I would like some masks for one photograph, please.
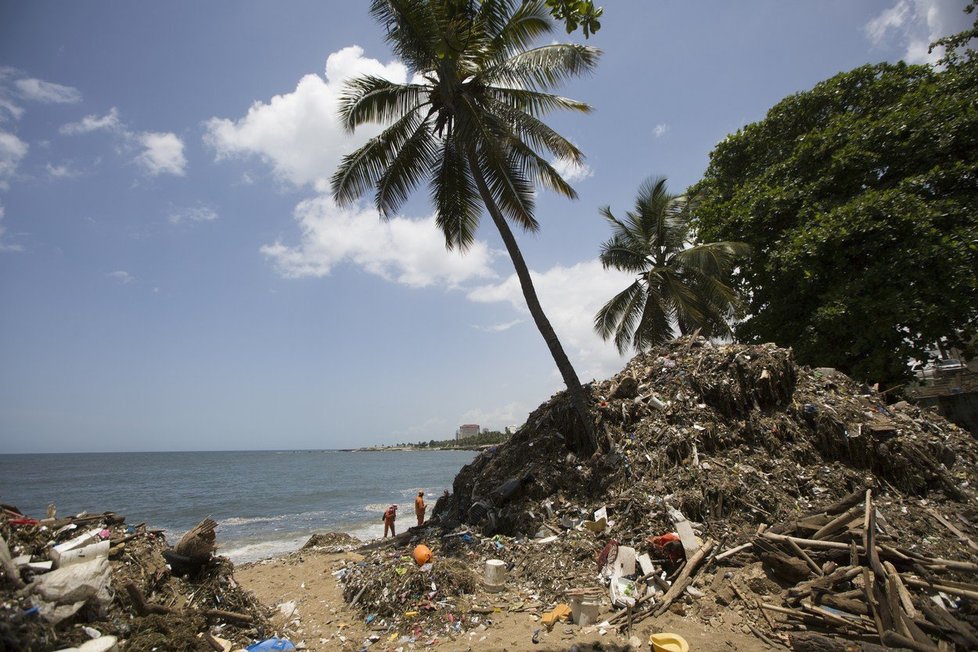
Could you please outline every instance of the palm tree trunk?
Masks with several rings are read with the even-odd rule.
[[[598,441],[585,392],[572,365],[564,351],[557,336],[543,310],[535,291],[529,271],[512,231],[493,198],[480,168],[474,151],[470,149],[468,153],[468,163],[481,197],[505,245],[514,266],[528,308],[540,333],[543,337],[560,372],[566,386],[582,427],[580,431],[573,433],[573,447],[578,454],[591,455],[598,447]]]

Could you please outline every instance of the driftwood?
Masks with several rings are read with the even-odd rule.
[[[130,597],[137,612],[141,617],[153,614],[163,615],[179,613],[178,610],[161,605],[149,603],[134,582],[126,582],[124,588]],[[247,614],[216,609],[204,609],[196,612],[210,619],[218,619],[251,625],[254,621],[253,617]]]
[[[691,581],[691,577],[695,572],[700,564],[713,548],[715,544],[713,540],[707,540],[699,550],[688,560],[679,576],[670,589],[663,597],[661,603],[657,606],[653,615],[657,617],[666,611],[672,603],[676,599],[683,593]]]
[[[191,559],[210,556],[216,549],[216,537],[215,530],[218,524],[213,520],[209,518],[203,520],[183,536],[173,550],[178,554]]]

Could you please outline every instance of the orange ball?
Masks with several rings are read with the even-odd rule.
[[[417,546],[416,546],[413,552],[413,556],[417,564],[421,566],[432,560],[432,551],[426,546],[422,544]]]

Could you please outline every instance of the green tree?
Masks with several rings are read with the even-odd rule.
[[[675,323],[683,335],[698,329],[706,336],[722,336],[731,333],[727,321],[740,303],[736,293],[730,286],[728,278],[737,260],[747,255],[750,247],[740,242],[721,242],[694,244],[688,198],[668,193],[665,178],[650,178],[640,186],[633,212],[627,212],[625,220],[616,218],[607,206],[600,211],[612,226],[613,234],[602,246],[600,257],[602,266],[636,274],[636,279],[601,308],[595,318],[594,328],[605,340],[613,336],[618,350],[623,353],[631,347],[640,350],[670,341]]]
[[[908,377],[910,359],[924,360],[932,343],[942,340],[954,346],[972,337],[978,327],[978,68],[974,56],[949,63],[944,70],[901,64],[868,65],[838,75],[776,104],[761,122],[751,124],[721,142],[712,153],[708,170],[696,189],[704,198],[697,212],[703,237],[741,239],[753,245],[753,256],[740,275],[749,315],[735,330],[746,341],[773,341],[793,348],[800,363],[836,367],[860,379],[896,385]]]
[[[375,189],[375,202],[383,217],[391,216],[425,177],[447,247],[464,251],[472,244],[483,208],[488,212],[510,255],[531,315],[548,346],[567,387],[580,423],[579,432],[570,434],[577,452],[593,452],[597,441],[585,391],[540,305],[527,267],[508,221],[530,232],[539,229],[533,214],[535,183],[573,199],[577,193],[539,152],[578,163],[583,162],[583,152],[540,120],[542,115],[557,109],[589,112],[587,104],[548,93],[565,79],[591,71],[596,64],[600,51],[583,45],[555,44],[529,49],[529,43],[553,30],[553,22],[544,3],[489,0],[476,4],[458,0],[372,0],[371,14],[387,27],[387,40],[401,60],[422,78],[419,83],[398,84],[367,75],[349,82],[341,102],[341,117],[348,130],[372,121],[390,125],[358,150],[344,157],[331,182],[337,201],[349,204],[370,189]]]

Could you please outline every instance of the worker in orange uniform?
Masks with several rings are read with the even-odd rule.
[[[397,505],[390,505],[384,513],[383,517],[384,527],[384,538],[388,537],[388,530],[391,536],[396,536],[395,529],[395,525]]]
[[[419,527],[423,524],[427,506],[424,501],[424,492],[420,490],[415,500],[415,510]]]

